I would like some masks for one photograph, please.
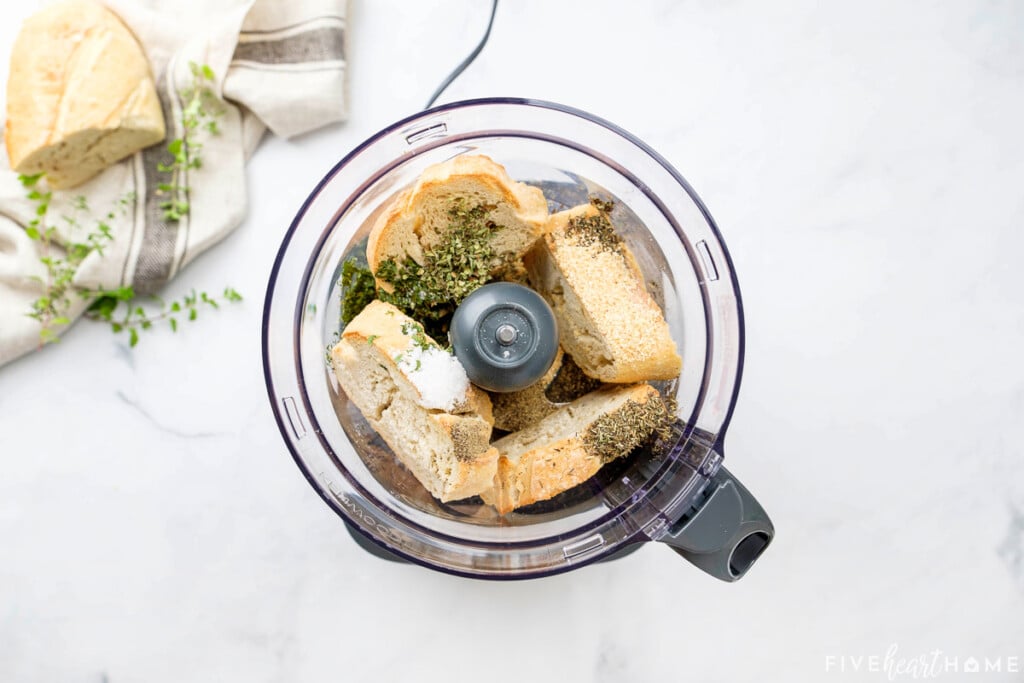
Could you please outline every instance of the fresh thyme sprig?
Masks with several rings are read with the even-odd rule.
[[[203,306],[219,310],[221,303],[233,303],[242,301],[242,296],[234,289],[228,286],[224,289],[221,299],[211,296],[205,290],[197,293],[194,289],[182,299],[167,303],[154,296],[154,302],[159,306],[155,311],[138,304],[131,287],[124,287],[117,290],[95,292],[98,296],[86,312],[86,316],[90,319],[109,323],[114,334],[127,331],[129,335],[129,344],[132,348],[138,344],[140,330],[150,330],[155,323],[167,320],[172,332],[177,332],[179,317],[191,321],[197,320],[199,309]]]
[[[113,333],[128,332],[130,347],[136,346],[139,340],[139,331],[151,329],[154,323],[167,320],[172,330],[177,332],[179,316],[194,322],[201,307],[218,309],[223,302],[232,303],[242,301],[242,296],[234,289],[226,286],[220,299],[194,290],[182,299],[168,303],[154,298],[160,307],[153,313],[139,303],[131,285],[110,289],[76,289],[72,282],[79,266],[92,252],[102,256],[104,248],[113,238],[109,222],[120,212],[126,211],[136,199],[132,192],[119,199],[103,218],[96,220],[94,228],[85,235],[84,241],[64,244],[64,257],[57,256],[53,247],[57,230],[46,222],[53,194],[38,184],[43,174],[18,177],[22,184],[28,190],[27,197],[36,203],[35,216],[26,228],[26,235],[42,244],[41,262],[46,266],[47,279],[37,278],[44,287],[44,293],[32,303],[32,309],[27,315],[41,322],[40,345],[60,341],[53,328],[71,322],[68,314],[75,292],[82,299],[93,300],[85,314],[87,318],[110,323]],[[70,236],[81,232],[83,216],[88,214],[89,208],[85,197],[79,196],[72,200],[72,214],[61,216],[68,225]]]
[[[46,223],[53,192],[43,190],[38,184],[42,174],[29,176],[21,175],[19,179],[23,186],[29,190],[26,196],[36,202],[35,216],[26,229],[26,235],[42,244],[42,255],[39,260],[46,267],[46,278],[36,278],[44,287],[44,294],[34,301],[28,316],[40,322],[40,345],[53,342],[59,339],[53,328],[70,323],[68,315],[71,304],[74,277],[81,263],[93,252],[103,255],[103,247],[113,239],[109,223],[116,215],[114,210],[109,211],[104,218],[97,220],[94,228],[87,234],[82,242],[70,241],[64,245],[64,256],[59,256],[53,247],[57,228]],[[88,212],[88,206],[84,196],[73,198],[71,215],[62,215],[69,228],[68,234],[73,235],[81,231],[79,216]],[[134,198],[128,196],[118,201],[119,208],[124,209]]]
[[[172,159],[170,163],[158,165],[158,171],[170,174],[169,180],[157,185],[157,194],[168,197],[159,204],[166,220],[176,222],[190,213],[190,188],[186,181],[187,171],[200,168],[202,164],[201,155],[202,143],[197,140],[197,132],[201,129],[212,135],[217,135],[221,132],[217,120],[224,113],[210,85],[216,80],[213,70],[207,64],[199,65],[191,61],[189,65],[193,79],[192,85],[181,93],[185,101],[182,112],[182,134],[168,143],[166,148]]]

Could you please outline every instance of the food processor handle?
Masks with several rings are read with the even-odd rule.
[[[736,581],[743,576],[772,541],[774,534],[774,528],[766,512],[745,487],[724,467],[720,467],[710,481],[702,505],[670,528],[668,532],[658,540],[665,543],[690,562],[710,575],[728,582]]]

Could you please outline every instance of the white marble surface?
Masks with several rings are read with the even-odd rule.
[[[159,330],[131,351],[100,326],[78,325],[61,344],[0,369],[0,682],[353,681],[601,681],[888,680],[887,673],[863,671],[895,645],[898,657],[998,657],[1004,672],[967,676],[938,663],[945,680],[1024,681],[1024,131],[1024,2],[553,2],[505,0],[490,45],[444,100],[499,94],[562,101],[611,119],[655,146],[687,176],[716,216],[735,260],[744,294],[749,333],[743,390],[727,442],[729,465],[756,493],[778,526],[775,544],[745,579],[731,586],[707,578],[663,547],[651,547],[623,560],[544,580],[508,584],[471,581],[375,560],[350,542],[340,522],[309,488],[283,447],[267,403],[260,363],[260,312],[268,273],[283,231],[310,188],[337,159],[374,131],[420,107],[435,85],[476,39],[486,15],[485,1],[354,1],[351,22],[351,121],[296,141],[268,140],[250,165],[250,217],[237,233],[185,271],[170,290],[235,285],[248,299],[176,335]],[[5,56],[27,2],[0,5],[0,43]]]

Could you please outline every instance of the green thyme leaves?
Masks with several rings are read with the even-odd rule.
[[[98,220],[88,215],[89,207],[84,196],[72,198],[70,213],[61,216],[68,236],[80,235],[86,228],[82,222],[91,221],[93,225],[81,240],[66,239],[58,249],[57,228],[48,221],[52,193],[39,184],[44,174],[31,175],[19,175],[19,181],[27,191],[26,197],[35,204],[34,217],[25,229],[26,235],[41,245],[39,259],[46,271],[46,276],[38,279],[44,291],[33,303],[27,315],[40,323],[40,345],[59,341],[55,328],[70,323],[70,311],[76,290],[72,282],[79,267],[89,255],[95,253],[102,256],[104,248],[113,238],[110,225],[118,209],[123,210],[135,201],[134,194],[130,193],[116,202],[114,207]]]
[[[113,239],[111,224],[118,214],[129,210],[136,200],[134,193],[129,193],[117,200],[111,209],[98,218],[91,214],[86,197],[72,197],[70,213],[60,216],[66,227],[64,234],[71,236],[82,234],[88,222],[93,225],[79,241],[68,238],[57,248],[58,229],[47,221],[53,193],[42,190],[41,175],[18,177],[27,191],[26,197],[36,204],[35,217],[24,230],[30,238],[41,243],[40,261],[46,268],[46,278],[38,278],[44,292],[33,303],[27,315],[40,322],[40,346],[59,341],[55,328],[70,323],[70,310],[74,298],[92,300],[84,315],[88,318],[108,323],[114,333],[128,333],[130,347],[138,344],[140,331],[151,329],[156,322],[166,321],[173,332],[177,331],[179,318],[190,321],[195,320],[201,308],[218,309],[222,303],[240,302],[243,298],[234,288],[226,287],[219,298],[195,290],[181,299],[168,303],[155,299],[156,306],[140,304],[132,286],[95,289],[84,289],[74,286],[73,280],[81,264],[91,255],[104,256],[104,249]]]
[[[165,198],[159,203],[166,221],[177,222],[190,213],[190,188],[187,182],[188,171],[201,168],[201,145],[197,138],[198,131],[203,130],[212,135],[218,135],[220,131],[217,119],[224,113],[215,94],[211,87],[215,79],[214,71],[208,66],[189,62],[193,81],[189,88],[182,91],[183,104],[181,120],[182,124],[182,135],[168,142],[166,149],[171,161],[158,165],[158,171],[169,174],[169,179],[157,185],[157,193]]]
[[[191,290],[189,294],[178,300],[166,302],[154,297],[152,304],[144,306],[138,303],[132,287],[122,287],[117,289],[91,292],[96,297],[85,314],[88,318],[108,323],[115,334],[128,332],[129,344],[133,348],[140,341],[139,332],[151,329],[156,323],[166,321],[172,332],[178,332],[179,319],[191,322],[197,320],[201,308],[219,309],[222,303],[235,303],[244,300],[234,288],[226,287],[219,298],[204,291]]]
[[[402,323],[401,330],[402,334],[412,338],[413,345],[423,350],[427,350],[434,346],[431,341],[427,336],[423,325],[414,321],[408,321]]]

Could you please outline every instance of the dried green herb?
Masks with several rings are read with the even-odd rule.
[[[664,403],[658,398],[652,398],[643,403],[630,400],[624,403],[619,409],[600,417],[592,423],[583,436],[584,445],[589,452],[595,454],[605,463],[627,454],[665,424],[667,412]]]
[[[678,403],[676,395],[672,394],[662,400],[665,410],[662,422],[656,430],[655,433],[659,440],[666,442],[672,439],[673,435],[673,427],[677,420],[678,408]]]
[[[468,207],[462,200],[455,200],[448,210],[449,223],[440,242],[424,252],[424,261],[422,265],[407,256],[400,264],[393,259],[384,260],[377,268],[376,277],[390,285],[392,292],[381,290],[377,295],[383,300],[396,306],[410,316],[423,322],[433,336],[443,339],[455,307],[470,293],[493,279],[492,272],[501,261],[496,258],[491,241],[493,232],[502,228],[488,217],[492,208],[482,205]]]
[[[342,327],[346,326],[357,315],[376,297],[375,281],[370,269],[362,265],[354,257],[348,259],[343,263],[339,280],[342,301],[341,312]]]
[[[593,206],[600,212],[606,214],[610,214],[614,207],[614,202],[610,200],[603,200],[597,196],[589,196],[589,203]]]
[[[402,324],[401,329],[403,335],[412,337],[413,345],[425,351],[431,348],[435,345],[427,335],[423,326],[415,321],[407,321]]]
[[[438,319],[447,309],[443,306],[447,302],[432,295],[427,291],[422,267],[412,259],[407,257],[400,266],[391,258],[380,263],[375,276],[393,287],[391,292],[381,289],[376,293],[380,299],[393,305],[414,318],[425,321]]]
[[[567,353],[563,358],[562,364],[549,386],[545,389],[544,393],[548,400],[554,403],[568,403],[600,387],[602,381],[588,377]]]
[[[449,225],[441,242],[425,254],[425,264],[428,275],[427,287],[438,292],[442,296],[458,304],[473,291],[489,281],[495,255],[491,241],[494,232],[500,228],[488,217],[490,210],[482,204],[468,209],[463,202],[457,200],[449,210]]]
[[[614,205],[612,201],[605,201],[593,196],[589,202],[599,211],[596,215],[574,217],[569,220],[565,232],[566,236],[574,243],[581,246],[597,245],[600,250],[621,254],[623,241],[614,230],[610,220],[609,215]]]

